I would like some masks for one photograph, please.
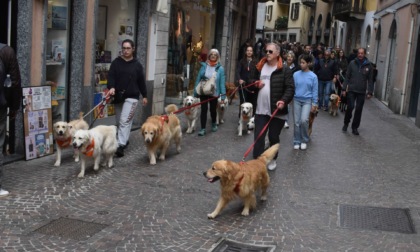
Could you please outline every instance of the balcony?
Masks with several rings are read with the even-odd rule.
[[[303,4],[310,7],[315,7],[316,5],[316,0],[302,0],[302,4]]]
[[[342,1],[337,1],[334,3],[333,10],[333,16],[338,20],[345,22],[357,20],[364,20],[366,12],[366,10],[364,4],[365,0],[340,0]]]
[[[279,4],[290,5],[290,0],[277,0],[278,5]]]

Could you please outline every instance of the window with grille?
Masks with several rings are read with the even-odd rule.
[[[291,19],[293,20],[297,20],[299,17],[299,7],[300,3],[294,3],[292,4],[291,13]]]

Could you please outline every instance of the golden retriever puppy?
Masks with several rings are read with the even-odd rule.
[[[242,136],[242,131],[246,129],[248,123],[252,116],[253,111],[253,107],[252,103],[246,102],[245,102],[241,104],[240,109],[240,117],[238,127],[238,136]],[[247,134],[249,134],[252,132],[249,130],[247,130]]]
[[[188,127],[186,133],[189,134],[193,133],[194,130],[195,132],[195,126],[199,116],[200,114],[201,108],[202,107],[197,105],[188,109],[184,110],[185,115],[187,119]],[[183,103],[183,107],[189,107],[196,104],[200,102],[201,101],[197,98],[192,97],[194,96],[187,96],[186,98],[185,96]]]
[[[86,161],[89,157],[94,159],[94,170],[97,171],[100,164],[104,166],[108,165],[109,168],[113,167],[113,157],[116,151],[118,146],[117,137],[117,126],[110,126],[100,125],[88,130],[77,130],[73,138],[73,147],[78,150],[83,154],[81,157],[81,170],[77,177],[81,178],[84,177],[86,165]],[[104,162],[101,163],[101,158],[104,157]]]
[[[265,151],[261,156],[256,159],[241,163],[225,160],[221,160],[215,161],[210,169],[202,174],[212,183],[220,179],[221,191],[221,195],[215,209],[212,213],[208,214],[208,218],[214,219],[226,205],[229,202],[236,197],[243,199],[244,207],[241,214],[248,217],[250,209],[256,208],[256,191],[260,189],[261,191],[261,200],[265,201],[267,198],[267,190],[270,181],[266,166],[274,158],[277,153],[279,148],[279,144],[276,144]]]
[[[229,104],[227,99],[223,100],[222,99],[220,96],[218,99],[217,106],[217,110],[216,121],[217,125],[225,123],[224,122],[224,116],[226,112],[229,105]]]
[[[54,123],[53,128],[53,133],[56,144],[57,149],[55,166],[61,166],[61,159],[62,149],[67,148],[72,146],[72,139],[76,131],[80,129],[88,130],[89,126],[87,122],[83,118],[83,112],[79,112],[79,119],[73,120],[67,123],[68,122],[61,121]],[[74,149],[74,154],[73,156],[76,162],[79,162],[79,154],[77,149]]]
[[[164,109],[168,115],[159,116],[159,115],[150,116],[142,126],[141,129],[141,133],[144,139],[148,153],[151,166],[156,164],[156,156],[158,151],[160,151],[159,160],[165,160],[165,156],[171,142],[174,141],[176,145],[176,149],[179,154],[181,150],[181,142],[182,134],[180,122],[177,116],[172,113],[178,110],[177,105],[171,104]]]
[[[329,100],[329,114],[335,117],[337,114],[339,108],[340,100],[340,96],[336,94],[331,94]]]

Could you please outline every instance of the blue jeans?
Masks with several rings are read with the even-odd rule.
[[[310,138],[308,133],[309,123],[309,119],[310,111],[312,106],[311,101],[311,99],[303,100],[299,100],[295,99],[293,100],[294,130],[294,137],[293,141],[294,145],[298,145],[302,143],[306,143],[309,142]]]
[[[324,81],[318,80],[318,94],[319,102],[318,107],[321,108],[327,108],[328,106],[329,101],[329,97],[331,93],[332,83],[332,81]]]

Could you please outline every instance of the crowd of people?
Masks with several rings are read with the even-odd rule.
[[[346,132],[352,118],[351,128],[354,135],[359,135],[358,129],[360,124],[365,97],[369,99],[373,93],[374,82],[377,74],[376,66],[366,58],[366,50],[362,48],[354,49],[348,57],[345,56],[343,49],[328,47],[322,44],[314,45],[304,45],[300,43],[290,43],[286,41],[270,42],[260,39],[253,45],[251,40],[247,40],[240,48],[238,58],[238,65],[235,80],[239,90],[240,103],[250,102],[254,105],[255,127],[254,137],[255,141],[254,150],[254,158],[261,154],[264,149],[264,138],[267,133],[270,147],[279,142],[279,136],[283,127],[289,128],[289,113],[293,107],[293,123],[294,127],[293,148],[304,150],[308,147],[310,137],[308,133],[310,112],[316,112],[320,110],[328,111],[330,95],[334,93],[341,97],[341,102],[346,104],[346,108],[342,132]],[[277,162],[273,160],[268,166],[268,170],[274,170]],[[263,128],[269,122],[266,132],[262,132]],[[250,88],[249,83],[255,83],[255,87]],[[277,109],[276,114],[272,113]]]

